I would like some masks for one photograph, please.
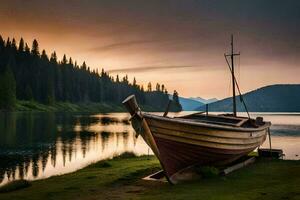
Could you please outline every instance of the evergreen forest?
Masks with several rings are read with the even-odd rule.
[[[21,38],[18,42],[14,39],[9,38],[5,40],[0,35],[0,110],[14,110],[15,106],[18,101],[24,101],[37,102],[48,105],[52,105],[58,102],[67,102],[76,104],[81,103],[102,103],[114,105],[120,105],[123,99],[134,93],[140,105],[150,108],[154,111],[163,111],[167,106],[169,99],[169,95],[165,85],[158,83],[154,86],[149,82],[146,89],[141,85],[137,84],[136,77],[130,82],[127,75],[120,78],[117,74],[114,78],[104,70],[92,69],[84,62],[80,65],[70,57],[64,56],[59,60],[55,51],[48,55],[45,50],[40,50],[38,41],[35,39],[30,46]],[[174,90],[173,98],[173,102],[171,107],[172,111],[178,111],[182,109],[178,99],[178,93]]]

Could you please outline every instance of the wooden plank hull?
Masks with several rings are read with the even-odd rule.
[[[154,137],[158,147],[160,154],[160,158],[164,165],[165,171],[167,176],[172,180],[172,176],[178,172],[190,166],[196,165],[210,166],[214,166],[225,165],[230,163],[238,159],[244,155],[246,155],[254,149],[246,149],[242,151],[230,151],[222,149],[218,149],[203,147],[201,146],[188,144],[160,138]]]
[[[193,165],[204,165],[217,166],[229,164],[252,151],[259,146],[265,141],[268,125],[262,128],[247,130],[248,129],[234,128],[223,129],[220,127],[207,127],[197,124],[179,123],[179,121],[175,119],[156,116],[145,114],[144,118],[147,123],[151,133],[155,141],[157,150],[159,153],[159,158],[164,167],[166,174],[172,182],[172,177],[175,177],[176,173]]]
[[[172,183],[177,183],[176,178],[180,179],[182,172],[194,165],[204,165],[217,166],[229,164],[252,151],[259,146],[265,141],[267,133],[271,124],[270,122],[264,122],[262,118],[257,118],[256,120],[240,117],[225,115],[203,115],[198,113],[178,118],[171,118],[163,116],[159,116],[142,112],[137,103],[134,95],[131,95],[122,102],[131,115],[132,125],[136,132],[137,136],[141,135],[145,141],[151,148],[158,159],[166,175],[168,181]]]

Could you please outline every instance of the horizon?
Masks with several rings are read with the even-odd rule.
[[[243,94],[264,86],[276,84],[299,84],[300,63],[299,48],[300,39],[299,34],[300,17],[299,13],[300,3],[296,1],[291,1],[283,4],[279,1],[238,1],[221,2],[201,1],[187,1],[183,3],[179,1],[165,2],[140,2],[133,0],[124,2],[94,1],[84,2],[75,0],[68,4],[57,1],[40,2],[36,0],[28,2],[15,0],[6,2],[0,5],[1,15],[0,21],[3,28],[1,34],[5,40],[9,37],[18,40],[22,37],[29,43],[34,39],[39,40],[40,50],[45,49],[48,55],[55,50],[60,60],[64,54],[81,64],[84,60],[93,69],[104,69],[114,76],[128,74],[131,83],[135,76],[138,82],[145,86],[148,82],[165,84],[169,91],[178,90],[180,97],[195,97],[224,99],[231,95],[231,78],[223,54],[229,52],[231,32],[235,37],[235,51],[241,52],[241,57],[236,59],[236,75]]]

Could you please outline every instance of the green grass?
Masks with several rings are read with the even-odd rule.
[[[124,112],[125,110],[121,104],[120,105],[101,103],[81,103],[75,104],[67,102],[57,102],[52,105],[47,105],[32,101],[17,101],[17,105],[16,106],[15,111],[30,111],[51,112]]]
[[[5,193],[10,192],[21,189],[25,188],[30,186],[32,184],[29,181],[25,180],[15,180],[17,181],[13,181],[7,184],[2,187],[0,187],[0,193]]]
[[[96,103],[91,102],[89,103],[76,103],[78,104],[67,102],[56,102],[52,105],[48,105],[39,103],[34,101],[22,101],[18,100],[16,104],[15,109],[12,111],[28,111],[49,112],[99,112],[103,113],[114,112],[126,112],[125,108],[122,104]],[[142,110],[147,111],[161,111],[154,108],[150,106],[145,106],[141,105]]]
[[[141,178],[157,171],[160,169],[158,161],[154,156],[133,157],[127,155],[111,160],[103,161],[96,163],[76,172],[69,174],[31,182],[31,186],[11,192],[0,193],[0,199],[12,199],[29,200],[41,199],[45,200],[52,199],[58,200],[63,199],[139,199],[196,199],[215,200],[219,199],[226,200],[236,199],[240,200],[249,199],[300,199],[300,161],[268,160],[259,160],[255,163],[226,176],[214,176],[197,181],[173,186],[166,183],[147,181],[141,180]]]
[[[218,176],[220,172],[217,168],[209,166],[205,166],[197,168],[197,173],[202,175],[201,176],[201,177],[206,178],[210,178]]]
[[[149,190],[143,194],[142,199],[158,199],[162,197],[175,200],[178,199],[204,199],[209,200],[218,199],[227,200],[236,199],[240,200],[247,199],[300,199],[300,161],[292,161],[272,160],[268,161],[264,160],[259,160],[254,164],[232,173],[226,176],[222,177],[209,178],[204,180],[186,184],[182,184],[174,187],[162,186],[159,191],[155,190],[151,191]]]

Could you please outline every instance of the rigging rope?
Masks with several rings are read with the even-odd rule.
[[[240,56],[238,56],[238,82],[242,82],[240,81],[241,79],[240,66]]]
[[[240,100],[243,104],[247,113],[249,119],[250,119],[250,115],[248,111],[248,109],[245,103],[242,95],[237,81],[235,75],[234,77],[234,81],[237,87],[239,93],[240,99]],[[225,59],[229,68],[232,74],[232,69],[227,59],[226,54],[224,54]]]
[[[232,91],[231,87],[232,85],[232,78],[228,76],[226,81],[227,87],[226,86],[227,91],[226,89],[225,94],[226,96],[230,96]]]

